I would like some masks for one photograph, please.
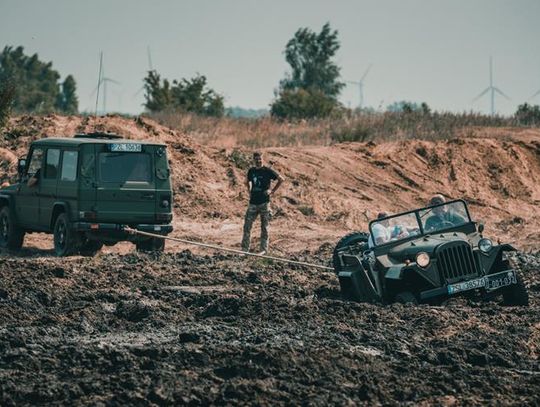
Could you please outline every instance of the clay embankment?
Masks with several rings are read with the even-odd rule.
[[[274,200],[274,216],[272,237],[274,250],[283,253],[312,250],[327,242],[333,243],[338,237],[352,230],[365,230],[369,221],[381,210],[393,212],[406,210],[425,204],[432,193],[442,193],[449,197],[466,199],[470,206],[472,216],[486,224],[486,234],[515,244],[525,250],[539,248],[540,241],[540,131],[513,129],[475,129],[474,137],[466,136],[448,141],[424,141],[416,140],[376,143],[349,143],[330,146],[279,147],[264,149],[267,161],[288,180]],[[53,116],[39,117],[25,116],[12,121],[0,148],[0,166],[3,170],[1,182],[15,175],[16,157],[23,156],[32,139],[54,135],[69,136],[77,132],[100,130],[115,132],[129,138],[155,140],[167,144],[172,168],[175,197],[175,234],[238,247],[247,196],[243,182],[245,172],[250,163],[250,151],[246,149],[220,149],[198,144],[196,128],[189,134],[182,134],[162,126],[148,119],[128,119],[116,116],[96,119],[90,118]],[[34,239],[30,236],[27,244],[39,246],[44,238]],[[123,245],[113,250],[128,251],[131,247]],[[173,244],[172,250],[181,249]]]

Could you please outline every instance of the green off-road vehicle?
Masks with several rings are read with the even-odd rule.
[[[370,233],[352,233],[340,240],[334,250],[333,263],[338,276],[343,297],[350,300],[365,302],[440,303],[453,295],[475,295],[487,300],[501,295],[505,305],[528,305],[528,293],[521,276],[506,257],[506,253],[515,250],[510,244],[497,245],[491,240],[482,236],[484,226],[471,220],[466,203],[462,200],[456,200],[370,221]]]
[[[46,138],[33,142],[26,158],[18,160],[19,182],[0,190],[0,247],[15,250],[22,248],[25,234],[35,232],[53,233],[54,237],[54,250],[59,257],[75,254],[93,255],[99,251],[103,245],[113,245],[120,241],[133,241],[139,251],[160,251],[164,249],[164,239],[144,237],[127,233],[124,229],[125,225],[138,230],[164,235],[172,232],[172,196],[170,174],[165,145],[155,143],[123,139],[119,136],[106,133],[77,134],[72,138]]]

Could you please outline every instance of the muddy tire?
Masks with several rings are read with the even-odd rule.
[[[78,241],[76,233],[70,229],[67,215],[65,213],[61,213],[57,218],[55,224],[53,233],[54,239],[54,250],[56,255],[60,257],[70,256],[76,253],[78,248],[77,245]]]
[[[79,253],[83,256],[88,257],[92,257],[96,255],[102,248],[103,247],[103,243],[98,241],[90,240],[86,240],[81,245],[79,249]]]
[[[516,272],[516,277],[517,283],[507,287],[503,289],[503,305],[512,306],[529,306],[529,300],[528,291],[520,274]]]
[[[399,292],[395,297],[395,302],[403,304],[418,304],[418,300],[417,299],[413,293],[409,291]]]
[[[136,243],[136,250],[140,252],[163,252],[165,248],[165,239],[157,238],[150,238],[150,239],[142,241]]]
[[[22,247],[25,233],[16,223],[9,207],[5,206],[0,210],[0,247],[12,250],[18,250]]]
[[[333,256],[332,260],[334,269],[337,274],[343,269],[338,254],[339,251],[347,250],[352,254],[359,254],[364,251],[368,249],[368,244],[369,234],[364,232],[354,232],[345,236],[339,240],[333,252]]]

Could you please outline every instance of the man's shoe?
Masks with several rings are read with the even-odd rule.
[[[260,255],[265,255],[267,251],[265,250],[262,250],[256,254]]]

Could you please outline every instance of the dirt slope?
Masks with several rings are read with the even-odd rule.
[[[442,193],[450,198],[463,198],[469,202],[473,217],[485,222],[487,234],[505,241],[515,242],[522,249],[537,249],[540,244],[540,134],[539,130],[501,129],[476,129],[467,136],[449,141],[406,141],[377,143],[351,143],[338,145],[289,148],[269,148],[264,150],[267,161],[288,180],[274,200],[273,250],[284,253],[316,248],[326,242],[331,242],[348,231],[357,229],[366,230],[368,220],[381,210],[393,212],[406,210],[425,204],[433,193]],[[197,133],[195,128],[189,135],[170,130],[146,118],[130,119],[121,117],[91,118],[52,116],[38,117],[25,116],[13,120],[0,147],[0,167],[6,170],[0,182],[15,174],[16,157],[24,154],[30,141],[36,138],[56,135],[69,136],[77,132],[96,130],[112,131],[129,138],[156,140],[167,144],[172,168],[175,197],[175,222],[177,235],[237,246],[240,238],[242,218],[247,198],[243,182],[245,172],[250,163],[250,151],[219,149],[199,145],[195,140]],[[40,245],[30,237],[27,243]]]

